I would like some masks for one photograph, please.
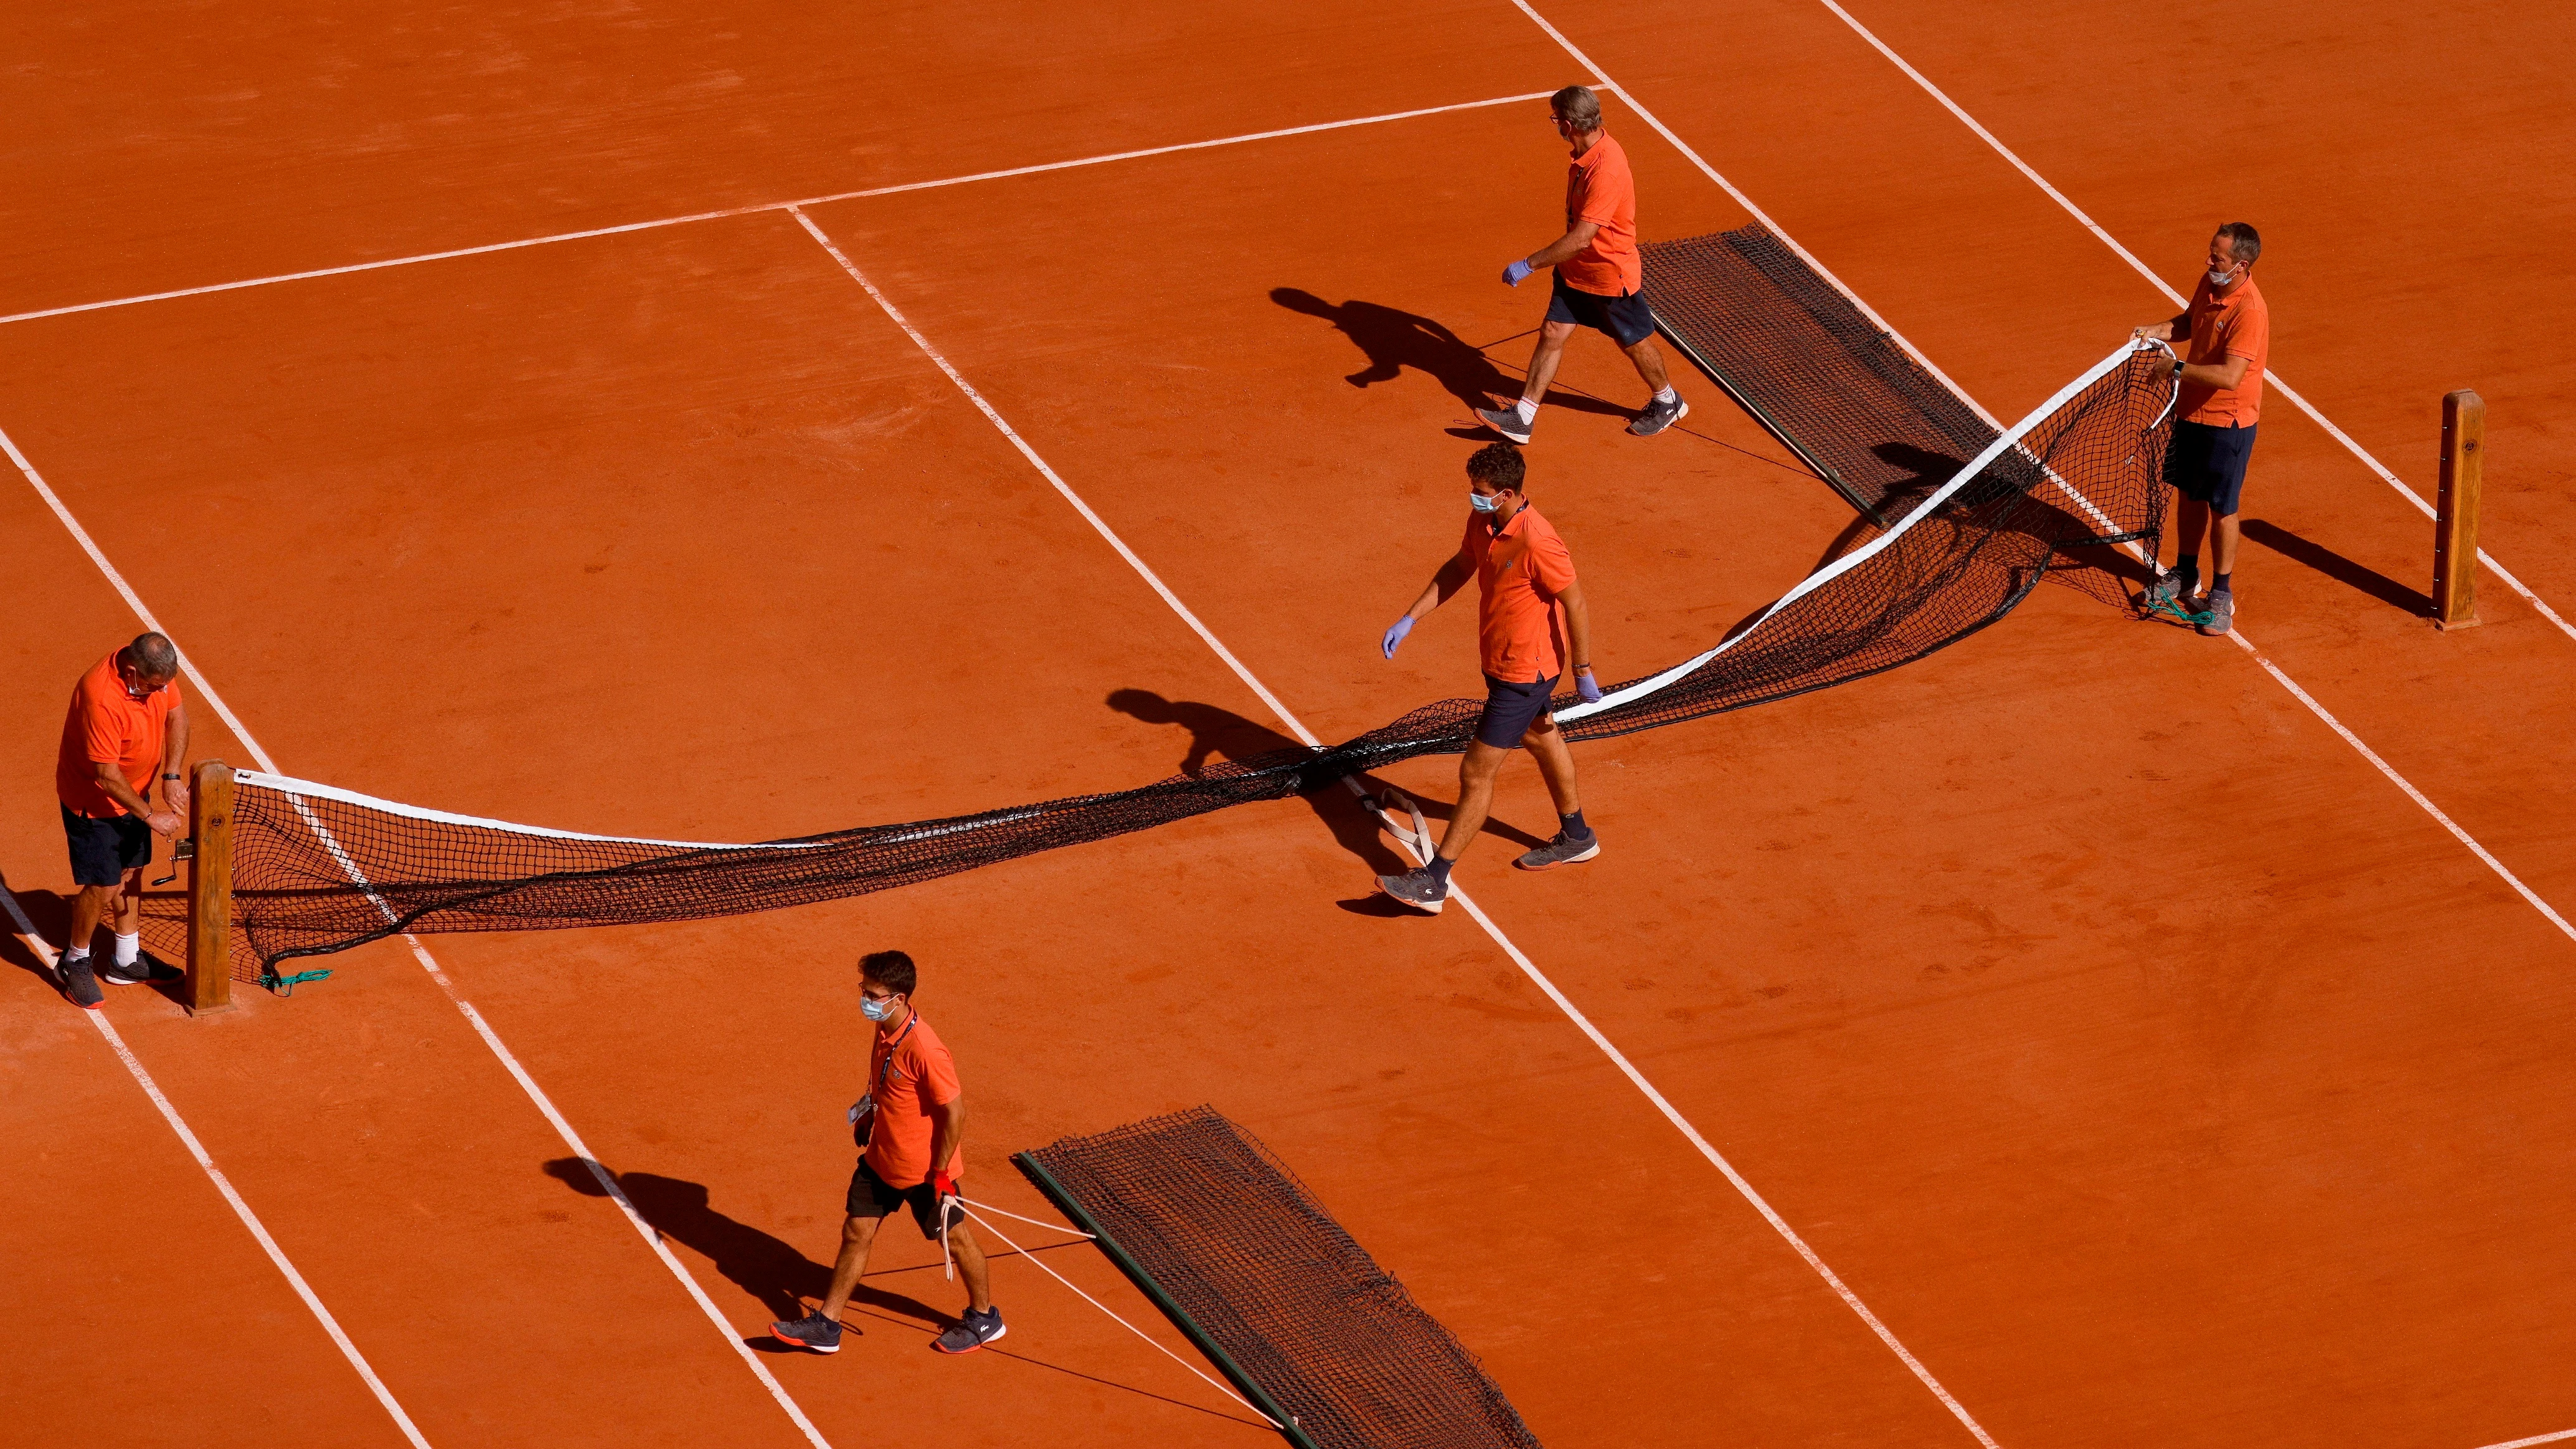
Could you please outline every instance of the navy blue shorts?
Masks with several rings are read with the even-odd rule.
[[[1611,336],[1624,349],[1652,336],[1656,329],[1655,316],[1640,291],[1613,296],[1590,293],[1573,288],[1556,272],[1546,321],[1587,326]]]
[[[2185,497],[2207,504],[2217,516],[2231,516],[2239,512],[2240,496],[2257,430],[2256,425],[2226,427],[2180,421],[2175,424],[2165,466],[2165,479]]]
[[[1486,676],[1488,696],[1479,718],[1475,737],[1481,742],[1499,749],[1516,748],[1534,723],[1548,714],[1556,679],[1551,677],[1527,683],[1512,683]]]
[[[882,1219],[899,1209],[908,1207],[926,1239],[935,1241],[941,1236],[936,1192],[928,1181],[906,1188],[894,1187],[879,1176],[862,1157],[855,1170],[845,1200],[847,1216]]]
[[[81,816],[65,806],[61,810],[74,882],[83,887],[113,887],[121,884],[125,872],[141,868],[151,862],[153,833],[142,819],[128,814],[102,820]]]

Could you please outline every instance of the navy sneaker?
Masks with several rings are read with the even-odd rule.
[[[59,958],[56,971],[63,993],[73,1004],[89,1010],[97,1010],[103,1005],[104,995],[92,967],[91,959],[86,955],[78,958],[66,957]]]
[[[841,1324],[817,1311],[792,1322],[773,1322],[772,1336],[789,1345],[828,1355],[839,1351],[844,1330]]]
[[[958,1324],[941,1334],[932,1345],[935,1351],[951,1355],[974,1352],[1004,1337],[1007,1331],[997,1306],[980,1311],[969,1310]]]
[[[1505,439],[1517,445],[1527,446],[1531,440],[1535,420],[1524,420],[1516,405],[1500,409],[1476,409],[1476,415],[1484,425]]]
[[[159,960],[148,951],[140,951],[136,961],[126,966],[110,961],[99,974],[110,983],[126,985],[175,982],[184,976],[179,969]]]
[[[1436,915],[1443,909],[1448,893],[1447,883],[1433,876],[1426,867],[1400,875],[1376,877],[1377,883],[1381,891],[1400,903],[1415,910]]]

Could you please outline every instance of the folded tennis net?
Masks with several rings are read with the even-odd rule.
[[[419,808],[305,780],[241,771],[232,797],[229,919],[267,974],[282,959],[333,952],[398,933],[536,930],[718,917],[856,896],[1138,831],[1237,805],[1308,793],[1424,755],[1464,751],[1480,702],[1458,698],[1427,705],[1385,726],[1329,748],[1282,750],[1137,787],[944,818],[748,844],[628,838],[537,827]],[[1743,628],[1690,660],[1617,686],[1594,705],[1559,701],[1558,720],[1577,743],[1677,723],[1830,687],[1917,660],[1998,620],[2076,548],[2153,535],[2173,392],[2168,353],[2141,343],[2106,356],[2015,426],[1993,437],[1886,529],[1869,531]]]
[[[1209,1106],[1200,1107],[1019,1153],[1015,1161],[1230,1378],[1303,1449],[1539,1449],[1539,1442],[1472,1354],[1361,1247],[1289,1168],[1256,1139]]]

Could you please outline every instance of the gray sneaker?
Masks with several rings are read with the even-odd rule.
[[[2209,595],[2206,600],[2206,618],[2197,625],[2198,632],[2205,636],[2220,637],[2228,635],[2232,629],[2234,606],[2232,591],[2219,591]]]
[[[1672,401],[1667,402],[1651,399],[1645,408],[1627,429],[1632,436],[1651,437],[1687,416],[1689,408],[1688,402],[1677,394]]]
[[[1517,445],[1527,446],[1532,438],[1533,422],[1523,420],[1516,406],[1502,409],[1476,409],[1476,415],[1482,423],[1505,439]]]
[[[154,956],[148,951],[139,951],[137,960],[129,965],[119,965],[111,960],[99,973],[108,983],[126,985],[176,982],[185,974]]]
[[[91,957],[85,956],[76,959],[65,956],[58,959],[56,973],[64,994],[72,1003],[85,1009],[96,1010],[102,1006],[104,995],[95,974]]]
[[[932,1344],[933,1350],[945,1354],[960,1354],[973,1352],[1005,1336],[1007,1329],[996,1306],[979,1312],[969,1309],[958,1324],[943,1332]]]
[[[1403,905],[1428,914],[1439,914],[1444,907],[1448,892],[1447,883],[1434,877],[1426,867],[1400,875],[1376,877],[1380,890]]]
[[[838,1321],[826,1317],[818,1310],[798,1320],[774,1322],[771,1331],[774,1339],[787,1345],[803,1348],[815,1353],[828,1355],[839,1351],[844,1330]]]
[[[1515,866],[1524,871],[1538,871],[1550,869],[1560,865],[1590,861],[1598,856],[1601,848],[1597,833],[1588,833],[1578,841],[1561,832],[1548,844],[1529,851],[1516,859]]]
[[[2156,577],[2141,598],[2141,608],[2149,610],[2163,609],[2176,610],[2185,608],[2189,589],[2181,570],[2169,570]]]

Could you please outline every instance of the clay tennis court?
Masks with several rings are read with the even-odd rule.
[[[842,1114],[866,1060],[852,961],[900,944],[972,1100],[970,1196],[1054,1222],[1007,1154],[1205,1101],[1257,1134],[1487,1370],[1544,1444],[2513,1446],[2576,1439],[2576,1257],[2562,1203],[2576,1176],[2576,801],[2576,370],[2566,360],[2576,27],[2552,7],[1820,3],[1138,4],[1084,11],[995,3],[869,15],[755,7],[63,11],[18,25],[0,293],[0,535],[9,541],[0,869],[26,921],[5,938],[0,1403],[29,1444],[1269,1444],[1276,1430],[1038,1270],[1034,1257],[1193,1363],[1191,1347],[1098,1251],[1034,1227],[992,1269],[1012,1336],[963,1359],[927,1351],[959,1306],[930,1243],[886,1237],[831,1360],[753,1344],[824,1291],[849,1164]],[[2215,222],[2261,224],[2280,382],[2248,489],[2239,642],[2196,637],[2045,585],[2000,625],[1886,675],[1577,750],[1601,861],[1527,876],[1509,858],[1554,828],[1534,770],[1514,760],[1459,883],[1481,910],[1393,914],[1370,877],[1411,863],[1352,795],[1332,789],[841,902],[678,925],[384,940],[316,961],[332,978],[198,1018],[148,988],[80,1013],[51,984],[73,886],[44,786],[71,681],[147,625],[187,652],[196,755],[461,813],[618,835],[752,842],[1130,787],[1200,762],[1350,736],[1474,685],[1470,608],[1432,615],[1393,663],[1376,640],[1455,538],[1475,404],[1515,392],[1540,300],[1493,274],[1557,225],[1564,164],[1545,95],[1592,83],[1635,166],[1648,240],[1766,223],[1803,247],[1994,416],[2018,418],[2171,302],[2124,255],[2185,286]],[[1847,504],[1677,358],[1689,420],[1650,442],[1622,433],[1642,389],[1600,337],[1575,340],[1529,485],[1581,563],[1605,680],[1682,659],[1808,575],[1854,522]],[[2437,632],[2427,608],[2439,399],[2471,386],[2491,407],[2484,526],[2479,628]],[[1437,815],[1456,788],[1444,756],[1388,776]]]

